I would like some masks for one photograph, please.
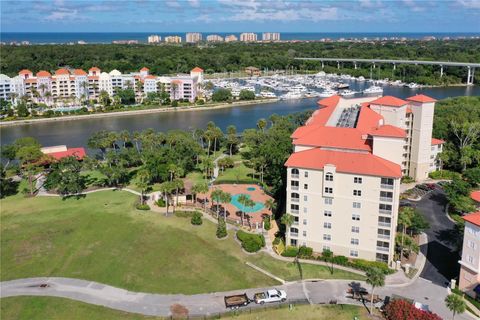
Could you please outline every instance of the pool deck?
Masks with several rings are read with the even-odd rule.
[[[274,199],[266,194],[259,186],[251,184],[220,184],[212,186],[207,194],[198,194],[196,198],[202,200],[206,197],[208,198],[210,205],[214,205],[211,198],[211,192],[216,189],[221,189],[222,191],[230,193],[233,196],[239,194],[244,194],[249,195],[251,200],[255,202],[259,202],[263,204],[269,199]],[[256,212],[246,213],[245,216],[250,216],[250,223],[259,227],[261,227],[263,219],[263,215],[272,215],[272,212],[268,208],[264,207]],[[240,209],[231,203],[223,204],[222,205],[227,211],[227,217],[232,220],[235,220],[239,223],[241,223],[241,216]],[[248,190],[248,188],[255,188],[255,190]]]

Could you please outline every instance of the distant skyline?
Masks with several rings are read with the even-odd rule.
[[[433,33],[438,32],[480,32],[480,0],[422,0],[404,0],[390,1],[370,0],[340,1],[226,0],[168,0],[160,1],[138,0],[131,1],[55,0],[20,1],[0,1],[1,32],[191,32],[261,32],[265,31],[280,32],[417,32]]]

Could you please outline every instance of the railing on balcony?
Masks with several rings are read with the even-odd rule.
[[[295,221],[291,224],[294,225],[299,225],[299,222],[297,221]]]
[[[294,179],[298,179],[299,178],[299,174],[291,174],[291,178]]]
[[[299,214],[299,210],[293,209],[291,209],[290,212],[292,214]]]
[[[391,227],[391,223],[385,222],[378,222],[378,225],[382,227]]]
[[[290,236],[293,237],[298,237],[298,233],[294,232],[290,232]]]
[[[377,251],[389,252],[388,251],[390,250],[388,249],[390,248],[386,247],[377,246]]]
[[[297,203],[299,202],[299,198],[291,198],[291,201]]]
[[[390,235],[381,234],[377,234],[378,238],[383,239],[388,239],[386,240],[390,239]]]
[[[392,202],[393,200],[393,198],[387,197],[380,197],[380,201],[387,202]]]
[[[382,214],[391,215],[392,213],[392,211],[391,210],[379,209],[379,213]]]
[[[394,187],[393,185],[385,184],[381,184],[381,188],[386,189],[393,189]]]
[[[291,185],[291,190],[299,190],[299,186],[295,186]]]

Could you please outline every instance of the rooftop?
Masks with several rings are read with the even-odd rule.
[[[370,104],[388,106],[397,107],[401,107],[407,104],[408,102],[398,98],[391,96],[383,96],[379,98],[370,102]]]
[[[471,199],[473,199],[475,201],[480,203],[480,190],[475,190],[477,191],[472,191],[470,194]]]
[[[401,167],[394,163],[369,153],[359,153],[347,152],[324,150],[316,148],[293,153],[284,165],[288,167],[296,167],[310,169],[323,170],[325,165],[334,165],[337,172],[358,174],[397,178],[401,178]]]
[[[407,98],[408,101],[411,101],[423,103],[436,102],[437,100],[435,99],[422,94],[417,94],[417,95]]]
[[[444,144],[445,142],[445,141],[440,139],[432,138],[431,141],[431,145],[437,145]]]
[[[373,130],[369,133],[373,136],[389,137],[404,138],[407,136],[405,130],[391,125],[383,125]]]
[[[42,70],[40,71],[35,75],[38,77],[51,77],[51,74],[47,71]]]
[[[191,72],[203,72],[204,70],[199,67],[196,67],[192,69]]]
[[[473,213],[472,213],[465,216],[462,218],[466,221],[469,222],[478,226],[480,226],[480,211],[477,212]]]

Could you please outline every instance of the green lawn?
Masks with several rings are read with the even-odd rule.
[[[82,320],[86,319],[93,320],[157,320],[162,318],[156,317],[151,317],[127,313],[102,307],[61,298],[47,297],[14,297],[10,298],[0,299],[2,320],[38,320],[36,319],[62,320],[66,319],[73,320]],[[346,305],[326,306],[315,306],[305,305],[303,306],[295,306],[290,311],[287,307],[277,308],[271,308],[250,313],[222,317],[222,319],[254,320],[263,319],[268,319],[285,320],[289,319],[316,320],[352,320],[356,315],[359,319],[368,319],[366,308]]]
[[[257,180],[252,178],[252,174],[254,173],[254,169],[246,167],[244,163],[239,163],[241,164],[237,164],[232,168],[227,168],[224,172],[220,172],[218,177],[215,183],[220,184],[226,182],[244,181],[250,181],[253,183],[257,182]]]

